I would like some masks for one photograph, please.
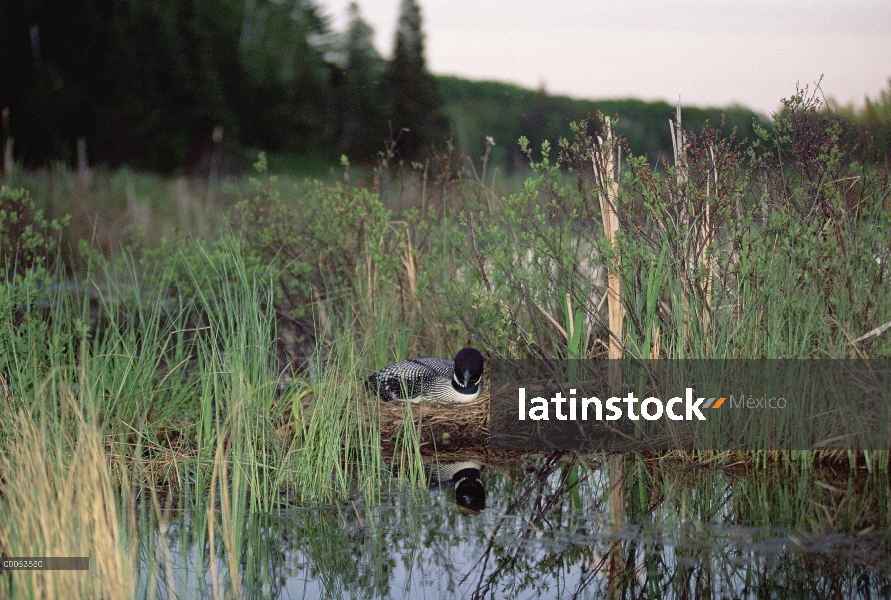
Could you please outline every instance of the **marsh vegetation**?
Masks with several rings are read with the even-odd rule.
[[[361,382],[373,369],[408,356],[449,356],[467,343],[499,358],[607,358],[614,352],[641,360],[696,358],[891,358],[891,337],[880,327],[891,319],[891,184],[887,162],[863,162],[839,123],[804,91],[791,98],[769,129],[756,126],[745,147],[710,130],[688,132],[677,122],[675,159],[652,165],[645,157],[621,154],[605,119],[579,122],[573,138],[535,148],[520,140],[532,171],[522,183],[496,178],[484,162],[447,151],[415,166],[382,159],[374,170],[356,174],[345,159],[341,173],[327,180],[292,181],[270,175],[262,156],[251,182],[227,181],[212,195],[195,182],[172,185],[131,173],[95,174],[90,184],[54,174],[15,173],[0,197],[0,230],[4,278],[0,292],[0,490],[0,551],[7,556],[91,556],[90,572],[5,572],[0,580],[7,597],[265,597],[280,594],[377,597],[423,589],[436,595],[667,596],[769,596],[779,583],[792,595],[878,596],[888,592],[888,453],[678,453],[517,458],[486,451],[485,408],[454,415],[405,406],[388,414],[362,394]],[[449,492],[428,492],[425,463],[448,460],[445,451],[470,453],[483,464],[488,507],[474,520],[451,509]],[[82,242],[84,217],[63,218],[61,206],[73,196],[106,199],[106,216]],[[171,213],[188,216],[179,234],[159,224]],[[158,228],[140,231],[140,217]]]

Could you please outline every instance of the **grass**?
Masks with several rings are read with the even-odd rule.
[[[577,139],[527,152],[534,174],[504,195],[459,157],[445,155],[401,172],[393,165],[364,184],[343,177],[295,182],[261,172],[250,182],[229,182],[210,204],[200,182],[167,182],[134,173],[94,174],[93,189],[81,189],[60,168],[45,174],[19,173],[14,184],[31,190],[31,198],[4,186],[0,216],[4,280],[0,290],[0,326],[11,333],[0,338],[0,468],[2,475],[0,550],[8,555],[84,552],[97,557],[96,578],[56,574],[39,584],[25,571],[0,579],[3,594],[43,598],[71,588],[85,596],[125,597],[138,588],[153,596],[161,573],[192,543],[213,549],[196,557],[218,593],[237,595],[245,548],[244,532],[261,528],[257,520],[289,503],[377,502],[391,486],[424,487],[423,461],[437,413],[403,407],[390,455],[383,451],[382,409],[363,395],[359,384],[370,371],[411,355],[451,356],[463,345],[473,344],[496,358],[605,358],[610,350],[640,359],[741,358],[891,358],[891,335],[853,341],[891,318],[887,246],[891,191],[886,166],[858,164],[830,121],[823,121],[807,98],[797,97],[772,136],[763,130],[748,156],[710,132],[690,136],[679,163],[654,172],[644,160],[627,159],[619,176],[599,177],[590,158],[599,145],[589,126],[579,126]],[[616,515],[637,514],[656,496],[679,498],[668,513],[686,518],[692,502],[713,502],[690,491],[701,484],[652,479],[650,458],[618,459],[610,471],[634,480],[633,502]],[[751,470],[789,469],[806,475],[818,466],[824,455],[751,454],[741,458],[716,452],[684,457],[690,462],[730,464],[740,460]],[[755,481],[738,493],[755,505],[788,506],[796,518],[825,523],[810,505],[758,488]],[[145,574],[134,575],[135,522],[145,520],[161,531]],[[87,203],[114,216],[111,228],[64,224],[60,216]],[[847,456],[847,465],[887,474],[887,451]],[[174,506],[196,518],[186,538],[167,537]],[[613,239],[603,244],[601,196],[614,204]],[[341,543],[333,532],[311,551],[321,557]],[[180,224],[157,225],[151,214],[179,213]],[[855,511],[830,522],[857,523]]]
[[[6,597],[49,598],[71,595],[82,597],[128,597],[133,588],[134,566],[137,544],[135,520],[126,479],[128,470],[109,453],[99,426],[77,409],[77,401],[66,392],[61,410],[71,410],[72,427],[66,429],[50,418],[40,419],[23,410],[5,410],[4,429],[7,436],[0,463],[5,479],[3,499],[0,510],[5,525],[0,532],[0,545],[7,556],[90,556],[91,577],[81,571],[10,571],[0,583]]]

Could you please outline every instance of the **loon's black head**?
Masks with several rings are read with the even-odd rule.
[[[476,388],[479,384],[483,375],[484,359],[481,353],[477,350],[473,348],[467,347],[459,351],[455,357],[454,364],[453,386],[460,389]]]
[[[456,496],[456,504],[460,507],[468,510],[474,513],[478,513],[486,508],[486,492],[484,486],[478,478],[474,477],[469,477],[461,479],[457,482],[455,490]]]

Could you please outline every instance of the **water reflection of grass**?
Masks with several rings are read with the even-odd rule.
[[[780,464],[765,470],[702,468],[689,464],[630,455],[618,462],[570,458],[542,460],[537,471],[516,471],[511,494],[501,495],[496,526],[487,543],[484,560],[477,571],[482,592],[505,591],[505,580],[512,583],[511,593],[535,595],[563,579],[567,598],[577,592],[597,597],[608,592],[633,597],[646,593],[659,597],[758,596],[763,589],[768,596],[811,597],[813,593],[860,588],[865,597],[886,587],[889,565],[884,558],[889,545],[888,480],[884,477],[828,468],[802,469]]]
[[[242,529],[248,547],[241,573],[247,594],[344,598],[409,596],[462,597],[630,597],[649,595],[662,598],[717,596],[805,598],[830,594],[861,598],[882,593],[889,581],[888,480],[868,474],[824,468],[806,470],[777,465],[764,470],[704,468],[629,454],[618,463],[600,458],[556,454],[549,457],[520,459],[504,469],[492,464],[482,475],[492,505],[475,518],[464,515],[441,492],[426,499],[397,495],[378,506],[352,501],[323,508],[291,508],[275,515],[249,514]],[[173,544],[204,544],[199,539],[180,537]],[[141,535],[153,537],[158,529],[149,522]],[[226,555],[223,545],[216,544],[217,557]],[[857,492],[844,497],[842,488]]]

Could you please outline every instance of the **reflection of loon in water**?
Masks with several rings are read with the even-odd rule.
[[[456,503],[460,507],[476,513],[485,508],[485,490],[480,479],[482,465],[474,461],[463,461],[465,462],[446,463],[426,466],[429,489],[454,490],[456,495]]]

